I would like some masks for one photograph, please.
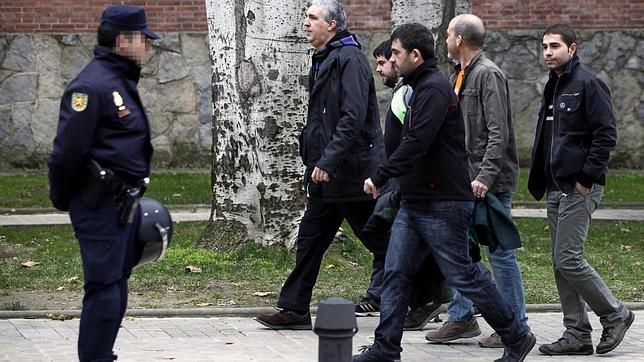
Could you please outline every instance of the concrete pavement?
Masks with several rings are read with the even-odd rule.
[[[318,337],[311,331],[274,331],[267,329],[248,317],[172,318],[125,318],[115,346],[120,361],[298,361],[317,361]],[[76,343],[79,323],[78,319],[63,321],[43,319],[0,319],[0,361],[76,361]],[[552,342],[559,338],[563,330],[561,313],[528,313],[529,324],[537,338],[537,345],[525,361],[612,361],[644,361],[644,311],[635,311],[635,320],[622,343],[617,349],[605,355],[552,357],[540,355],[537,349],[539,344]],[[491,361],[503,354],[500,349],[481,349],[474,338],[460,340],[450,344],[429,344],[424,338],[426,331],[404,332],[402,360],[411,362],[431,360],[448,361]],[[373,343],[373,331],[378,323],[378,317],[357,318],[359,330],[353,341],[353,350],[356,354],[359,346]],[[601,327],[596,316],[591,313],[591,321],[594,329],[593,342],[597,344],[601,334]],[[491,329],[482,318],[477,318],[484,336],[491,333]],[[440,324],[430,323],[427,328],[437,328]]]
[[[38,214],[10,214],[0,215],[0,226],[16,226],[39,225],[61,225],[70,223],[69,215],[66,213],[42,213]],[[625,220],[644,221],[644,209],[597,209],[593,215],[593,220]],[[188,210],[171,210],[171,214],[174,222],[205,221],[209,219],[210,215],[210,209],[201,207]],[[513,217],[542,218],[546,218],[546,209],[536,209],[514,208],[512,212]]]

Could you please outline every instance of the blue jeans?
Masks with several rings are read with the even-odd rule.
[[[525,310],[524,289],[523,289],[521,273],[514,250],[504,250],[499,247],[491,254],[488,247],[482,246],[483,249],[492,267],[492,271],[497,288],[504,298],[508,303],[521,322],[527,321]],[[448,321],[465,321],[471,319],[474,314],[473,303],[456,290],[454,293],[454,299],[448,306]],[[511,214],[511,201],[512,193],[508,192],[494,194],[505,207],[508,213]],[[490,273],[483,263],[479,261],[478,265],[482,272],[486,274]]]
[[[526,324],[518,321],[490,278],[483,275],[470,258],[467,235],[472,219],[474,202],[464,201],[403,200],[393,225],[385,263],[385,271],[381,302],[381,313],[380,322],[375,332],[374,350],[383,358],[399,359],[402,349],[400,345],[409,299],[412,277],[430,251],[448,283],[475,302],[488,322],[499,334],[505,344],[514,343],[524,336],[529,330]]]

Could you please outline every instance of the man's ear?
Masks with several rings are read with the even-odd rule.
[[[332,32],[336,30],[336,28],[337,24],[335,20],[332,20],[329,22],[328,31]]]
[[[422,55],[418,49],[414,48],[410,53],[413,62],[416,63],[417,63],[423,60],[422,57]]]
[[[577,48],[577,44],[573,42],[573,44],[572,42],[569,48],[569,52],[571,56],[576,52]]]

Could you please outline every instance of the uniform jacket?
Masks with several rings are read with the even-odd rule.
[[[518,159],[510,105],[510,93],[507,79],[501,70],[480,51],[464,69],[463,82],[459,91],[459,102],[464,118],[466,135],[465,142],[469,160],[471,180],[476,180],[488,186],[491,192],[513,192],[516,188],[518,169]],[[456,67],[457,72],[452,76],[451,82],[453,87],[460,66]]]
[[[57,209],[66,210],[70,199],[83,187],[87,177],[85,165],[90,158],[95,159],[102,167],[112,169],[121,179],[128,181],[149,176],[152,153],[149,125],[137,88],[141,69],[135,62],[115,54],[108,48],[96,46],[93,59],[70,83],[61,99],[59,121],[52,151],[48,159],[50,190],[50,198]]]
[[[367,60],[354,37],[345,31],[331,40],[322,54],[315,54],[309,76],[310,95],[309,99],[307,123],[300,135],[299,151],[306,168],[304,183],[309,197],[321,198],[327,201],[343,201],[368,200],[372,197],[363,192],[363,184],[377,165],[384,157],[382,133],[379,120],[378,106],[373,76]],[[329,173],[330,178],[328,182],[313,183],[309,178],[315,166]]]
[[[553,70],[545,87],[534,140],[528,185],[529,192],[538,200],[542,199],[547,187],[545,168],[549,164],[555,182],[561,192],[570,193],[574,190],[576,181],[587,187],[591,187],[593,183],[605,184],[605,175],[608,169],[609,152],[616,146],[617,133],[611,105],[610,92],[605,83],[583,67],[575,54],[559,78]],[[550,104],[554,104],[553,111],[552,144],[544,145],[543,126],[545,119],[546,109]],[[543,147],[550,147],[550,160],[544,160]]]
[[[400,143],[393,153],[376,171],[371,178],[376,187],[382,187],[388,179],[399,176],[401,199],[473,200],[470,184],[464,138],[465,133],[462,115],[455,94],[448,81],[439,71],[434,60],[427,60],[402,82],[411,86],[413,93],[409,101],[409,108],[405,116]]]

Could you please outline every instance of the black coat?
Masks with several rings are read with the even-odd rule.
[[[364,180],[368,178],[379,162],[384,158],[382,132],[379,120],[378,106],[373,76],[368,61],[358,46],[347,45],[331,49],[317,69],[314,63],[309,74],[310,93],[307,123],[300,135],[299,151],[306,168],[304,184],[309,197],[321,198],[327,201],[343,201],[368,200],[372,197],[363,191]],[[329,173],[330,178],[328,182],[313,183],[309,178],[315,166]]]
[[[88,177],[86,165],[90,158],[96,160],[102,167],[112,169],[122,180],[133,180],[148,177],[150,173],[150,164],[153,150],[151,145],[149,123],[137,89],[140,73],[140,69],[135,62],[115,54],[108,48],[96,46],[94,58],[70,83],[61,99],[59,121],[52,151],[48,159],[50,190],[50,199],[56,208],[66,211],[70,199],[83,188]]]
[[[468,162],[464,139],[465,135],[463,118],[454,92],[445,76],[440,73],[433,60],[427,60],[409,76],[403,80],[404,84],[409,84],[413,89],[402,130],[400,143],[392,154],[378,169],[371,178],[375,186],[382,187],[391,177],[399,177],[402,199],[424,199],[473,201],[468,170]]]
[[[617,134],[611,104],[610,92],[604,82],[586,70],[575,55],[559,78],[553,70],[545,88],[533,145],[528,189],[536,200],[542,199],[547,187],[545,167],[550,165],[553,178],[560,191],[570,193],[574,190],[576,181],[589,188],[594,183],[605,184],[605,175],[608,170],[609,153],[616,145]],[[546,109],[550,104],[554,105],[554,114],[551,138],[552,144],[545,145],[543,132]],[[550,160],[544,160],[543,147],[550,147]]]

